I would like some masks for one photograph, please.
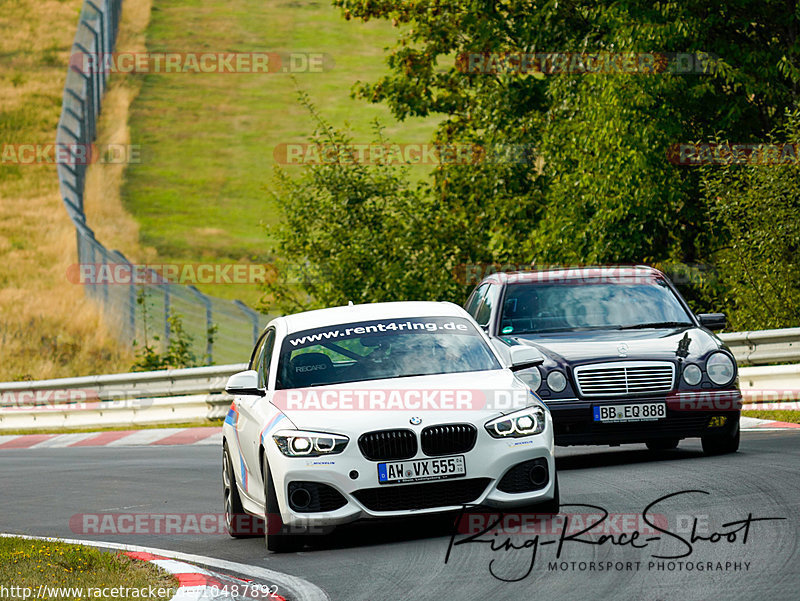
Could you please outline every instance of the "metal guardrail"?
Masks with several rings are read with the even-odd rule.
[[[223,391],[230,375],[247,368],[245,363],[206,367],[19,382],[0,383],[0,432],[17,429],[37,428],[107,426],[186,422],[206,418],[222,418],[232,398]],[[751,332],[738,332],[721,335],[733,351],[740,365],[771,360],[800,362],[800,328]],[[800,399],[800,365],[779,365],[775,366],[745,366],[740,368],[740,385],[746,402],[776,402]]]
[[[739,385],[746,402],[776,402],[800,399],[800,364],[791,364],[787,365],[743,367],[739,369]]]
[[[232,400],[228,394],[193,395],[96,402],[83,402],[63,403],[16,410],[7,408],[0,410],[0,433],[21,430],[94,429],[107,427],[125,429],[134,426],[140,426],[183,423],[195,423],[203,419],[215,420],[224,418]]]
[[[800,328],[787,328],[781,329],[724,333],[719,336],[730,348],[736,358],[739,365],[765,365],[784,362],[800,362]]]
[[[90,399],[104,401],[114,401],[147,397],[165,397],[203,393],[208,394],[223,393],[228,377],[247,368],[247,363],[237,364],[192,368],[77,377],[34,381],[9,382],[0,384],[0,407],[9,405],[9,399],[18,398],[26,392],[40,392],[41,404],[50,404],[52,396],[46,393],[58,391],[78,391],[85,394],[72,395],[76,401]]]
[[[129,344],[158,336],[163,344],[168,343],[170,336],[169,316],[180,314],[185,330],[193,337],[193,354],[210,362],[232,362],[249,353],[260,331],[266,324],[268,317],[251,309],[242,303],[208,296],[191,286],[172,284],[111,284],[105,283],[83,284],[86,295],[101,305],[106,321],[122,342]],[[76,228],[78,263],[90,265],[100,273],[103,266],[132,265],[120,251],[108,249],[96,239],[84,213],[84,188],[88,165],[83,154],[96,138],[98,119],[106,86],[107,73],[101,68],[85,72],[77,61],[71,60],[66,79],[61,112],[56,137],[60,155],[73,157],[67,162],[60,162],[57,167],[61,195],[66,210]],[[71,55],[107,55],[114,51],[123,0],[86,0],[82,8]],[[209,342],[207,334],[212,326],[218,328],[213,343]],[[159,276],[152,274],[145,281],[163,281]]]
[[[27,429],[43,430],[61,428],[112,427],[192,422],[202,419],[222,419],[233,399],[224,391],[228,376],[247,368],[247,363],[220,366],[104,375],[0,384],[0,432]]]

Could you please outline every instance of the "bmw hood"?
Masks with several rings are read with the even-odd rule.
[[[355,435],[370,430],[424,427],[428,425],[450,423],[472,423],[478,427],[492,418],[538,402],[538,398],[510,370],[498,370],[395,378],[275,391],[270,401],[283,412],[298,429]]]

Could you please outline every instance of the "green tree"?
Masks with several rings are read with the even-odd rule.
[[[192,349],[194,345],[194,337],[185,329],[181,314],[173,313],[166,319],[169,325],[169,339],[165,347],[161,344],[159,335],[150,335],[148,322],[149,312],[146,289],[142,288],[137,295],[137,304],[141,307],[144,341],[140,347],[135,339],[133,344],[136,351],[132,371],[146,371],[197,367],[209,364],[211,358],[206,355],[198,356]],[[214,323],[206,332],[206,340],[207,344],[213,344],[218,328]]]
[[[366,101],[386,103],[398,119],[435,114],[443,117],[434,141],[441,144],[470,143],[489,149],[504,145],[525,149],[526,160],[438,165],[427,183],[412,188],[398,170],[344,165],[316,168],[295,182],[280,175],[278,195],[292,209],[279,251],[303,276],[301,285],[271,291],[277,295],[304,289],[317,304],[400,298],[446,298],[463,301],[464,289],[451,278],[454,265],[485,262],[702,264],[720,260],[720,269],[732,269],[723,252],[755,204],[734,212],[722,207],[704,188],[702,171],[671,164],[667,155],[675,144],[723,138],[738,142],[758,142],[786,123],[786,109],[795,107],[800,76],[797,8],[778,1],[612,2],[501,0],[333,0],[348,19],[386,19],[398,26],[398,40],[387,56],[388,73],[377,81],[357,83],[353,93]],[[647,73],[534,73],[496,66],[486,72],[469,68],[473,59],[485,56],[527,53],[641,53],[656,59]],[[684,290],[697,307],[721,300],[736,308],[744,306],[733,280],[694,281]],[[688,72],[669,59],[675,52],[690,60]],[[770,181],[755,186],[767,200]],[[296,297],[298,307],[308,305],[309,298]],[[331,139],[333,127],[321,133]],[[774,324],[789,318],[782,312]]]
[[[293,177],[277,168],[274,196],[284,215],[283,223],[271,232],[278,245],[275,250],[277,279],[267,285],[263,306],[272,310],[294,311],[317,307],[355,303],[416,299],[459,298],[462,292],[454,278],[442,278],[443,273],[454,272],[458,246],[452,247],[464,232],[455,228],[460,224],[440,208],[425,184],[411,185],[406,168],[390,164],[388,156],[381,164],[367,165],[354,162],[347,150],[353,140],[324,121],[305,96],[299,98],[315,119],[318,128],[308,141],[322,147],[342,149],[334,161],[308,167],[302,177]],[[375,144],[387,143],[381,128],[375,125]]]
[[[474,197],[493,219],[488,252],[498,259],[523,257],[548,262],[589,262],[696,261],[705,258],[714,242],[705,235],[708,212],[703,202],[697,175],[669,164],[665,158],[671,144],[725,135],[744,142],[762,139],[780,120],[784,109],[797,99],[798,17],[793,6],[780,2],[698,2],[694,3],[604,2],[457,1],[335,0],[350,18],[384,18],[406,26],[388,59],[389,73],[378,81],[359,84],[355,93],[370,102],[386,102],[398,117],[439,113],[446,116],[437,135],[440,142],[467,141],[489,144],[506,141],[536,148],[546,164],[543,177],[533,177],[525,164],[494,178],[476,178],[472,170],[454,166],[436,171],[436,189],[446,192],[448,205],[464,205],[470,214],[478,214]],[[469,73],[454,58],[482,53],[591,52],[640,53],[708,53],[708,58],[691,65],[704,73],[660,72],[656,74],[562,74],[537,77],[515,72]]]
[[[722,168],[716,166],[704,168],[703,189],[721,230],[719,238],[721,243],[715,257],[724,289],[732,327],[736,329],[757,329],[800,326],[800,199],[800,166],[796,159],[785,164],[748,166],[732,164]],[[788,124],[774,133],[774,143],[781,145],[800,143],[800,112],[789,113]]]

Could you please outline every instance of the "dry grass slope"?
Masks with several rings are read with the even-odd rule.
[[[125,165],[120,163],[96,164],[89,165],[85,191],[85,210],[88,222],[94,231],[97,239],[108,248],[122,250],[131,261],[141,262],[156,261],[156,249],[142,247],[139,242],[139,224],[123,206],[120,193],[125,174]],[[98,126],[97,145],[127,145],[131,143],[128,121],[130,107],[141,87],[141,80],[127,75],[114,73],[109,77],[107,90],[103,102],[103,109]],[[123,3],[123,14],[116,46],[118,53],[146,53],[145,34],[149,22],[152,2],[148,0],[140,0],[134,3]]]
[[[85,298],[82,289],[66,281],[67,267],[77,261],[74,229],[62,206],[54,165],[16,165],[0,163],[0,381],[57,377],[127,370],[133,360],[130,352],[115,341],[94,304]],[[82,0],[5,0],[0,11],[0,145],[25,143],[46,144],[54,140],[68,58]]]
[[[377,117],[386,127],[386,135],[395,143],[429,143],[438,118],[395,120],[385,104],[371,104],[349,97],[355,81],[375,81],[386,71],[384,47],[392,45],[399,31],[387,22],[373,20],[367,23],[345,20],[329,0],[300,2],[289,0],[155,0],[145,41],[148,52],[313,52],[327,54],[333,67],[320,73],[154,73],[130,78],[138,88],[129,116],[131,142],[141,145],[142,162],[128,166],[122,185],[123,204],[140,225],[140,244],[156,249],[162,262],[259,263],[273,261],[273,242],[263,226],[279,222],[281,213],[272,201],[274,150],[280,144],[306,142],[315,125],[307,111],[298,101],[298,90],[306,91],[326,120],[349,131],[357,144],[374,141],[372,122]],[[198,285],[204,293],[257,305],[262,294],[257,286],[221,284]],[[428,165],[412,167],[412,174],[421,179],[432,167]],[[302,166],[287,166],[289,175],[301,175]],[[132,247],[118,246],[126,254],[137,252]]]

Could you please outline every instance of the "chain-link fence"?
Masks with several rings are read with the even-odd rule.
[[[84,285],[86,294],[101,305],[107,323],[117,332],[120,339],[129,344],[153,341],[156,336],[163,345],[170,340],[170,316],[179,314],[185,330],[193,339],[192,352],[198,357],[207,357],[209,363],[230,363],[246,361],[258,334],[269,318],[238,302],[211,297],[190,286],[168,283],[159,275],[146,280],[165,283],[145,284],[92,283]],[[96,126],[106,85],[107,74],[104,68],[84,69],[70,60],[63,97],[63,104],[56,139],[59,156],[68,157],[57,164],[61,195],[66,209],[76,228],[79,263],[113,267],[123,264],[134,267],[119,251],[108,250],[96,238],[87,223],[84,211],[84,188],[87,166],[86,153],[96,136]],[[109,56],[114,50],[123,0],[86,0],[83,5],[71,55]],[[217,329],[212,343],[207,337],[212,328]]]

